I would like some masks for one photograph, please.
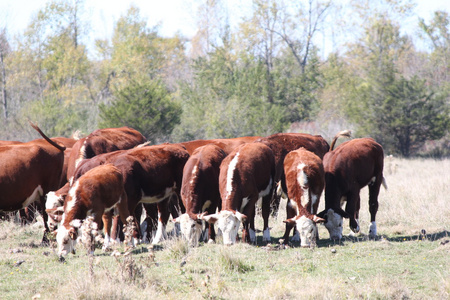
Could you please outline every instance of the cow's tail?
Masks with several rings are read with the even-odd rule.
[[[351,131],[349,130],[343,130],[336,134],[332,141],[330,148],[330,151],[333,151],[335,144],[339,137],[346,137],[350,138],[351,136]]]
[[[62,145],[60,145],[53,141],[43,133],[39,127],[35,124],[33,122],[29,121],[30,125],[48,142],[53,146],[57,148],[59,150],[63,152],[65,149],[66,151],[66,147]]]

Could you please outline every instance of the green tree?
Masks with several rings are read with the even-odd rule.
[[[159,143],[168,141],[168,137],[176,124],[180,123],[181,107],[172,100],[170,95],[164,87],[156,81],[142,83],[133,82],[114,91],[114,99],[110,105],[100,104],[100,116],[101,120],[98,125],[102,128],[128,126],[140,131],[145,137],[155,143]]]
[[[417,153],[427,140],[434,140],[439,139],[444,136],[450,126],[449,107],[445,105],[445,97],[436,94],[428,89],[425,81],[415,77],[409,80],[402,77],[394,81],[386,88],[386,96],[381,107],[378,121],[376,125],[382,135],[392,137],[393,143],[388,145],[388,150],[399,153],[406,158]]]

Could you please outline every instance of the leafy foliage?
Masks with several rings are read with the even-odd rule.
[[[171,132],[174,126],[180,122],[180,117],[181,111],[180,106],[173,101],[165,88],[155,81],[142,83],[133,82],[126,86],[116,90],[114,93],[114,100],[110,105],[100,104],[100,116],[101,120],[99,124],[100,128],[128,126],[140,131],[146,137],[154,143],[167,141],[167,137]]]

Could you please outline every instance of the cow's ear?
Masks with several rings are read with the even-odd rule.
[[[77,236],[78,236],[77,231],[76,229],[72,227],[73,228],[70,228],[69,232],[69,236],[72,240],[76,240]]]
[[[323,223],[327,221],[323,218],[316,216],[318,215],[313,215],[312,220],[316,223]]]
[[[202,216],[202,219],[207,222],[211,224],[212,224],[216,223],[219,218],[219,216],[216,212],[216,214],[214,214]]]
[[[247,216],[244,214],[242,214],[238,211],[236,211],[235,214],[239,221],[241,222],[245,222],[247,220]]]
[[[297,222],[293,219],[295,218],[292,218],[282,221],[287,224],[295,225],[296,223]]]

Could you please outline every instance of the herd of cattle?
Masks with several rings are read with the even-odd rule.
[[[47,232],[56,232],[59,256],[73,252],[82,221],[89,216],[105,231],[104,247],[120,236],[119,224],[127,224],[127,218],[133,215],[136,228],[135,237],[152,239],[154,245],[167,237],[166,226],[171,216],[191,245],[196,247],[202,235],[203,223],[207,228],[207,242],[215,241],[215,223],[223,235],[223,244],[235,244],[242,223],[242,241],[255,242],[255,205],[260,198],[263,222],[263,241],[270,242],[269,215],[279,208],[280,197],[284,194],[288,199],[286,210],[287,216],[284,243],[288,243],[291,232],[295,227],[293,239],[300,240],[302,246],[308,247],[315,244],[317,237],[317,223],[323,222],[333,240],[342,238],[343,218],[349,218],[352,232],[359,232],[360,189],[368,184],[371,221],[369,237],[377,235],[375,218],[378,208],[378,196],[381,184],[385,184],[383,176],[383,148],[371,138],[351,139],[334,148],[337,138],[350,136],[348,130],[337,133],[330,145],[321,136],[298,133],[279,133],[264,137],[241,137],[229,139],[196,140],[173,144],[150,145],[138,131],[128,127],[100,129],[81,139],[61,138],[48,138],[36,125],[31,124],[43,138],[27,142],[0,141],[0,211],[22,211],[33,202],[41,211],[45,227],[43,242],[48,242]],[[320,197],[325,189],[325,210],[317,213]],[[138,222],[145,210],[147,228],[141,229]]]

